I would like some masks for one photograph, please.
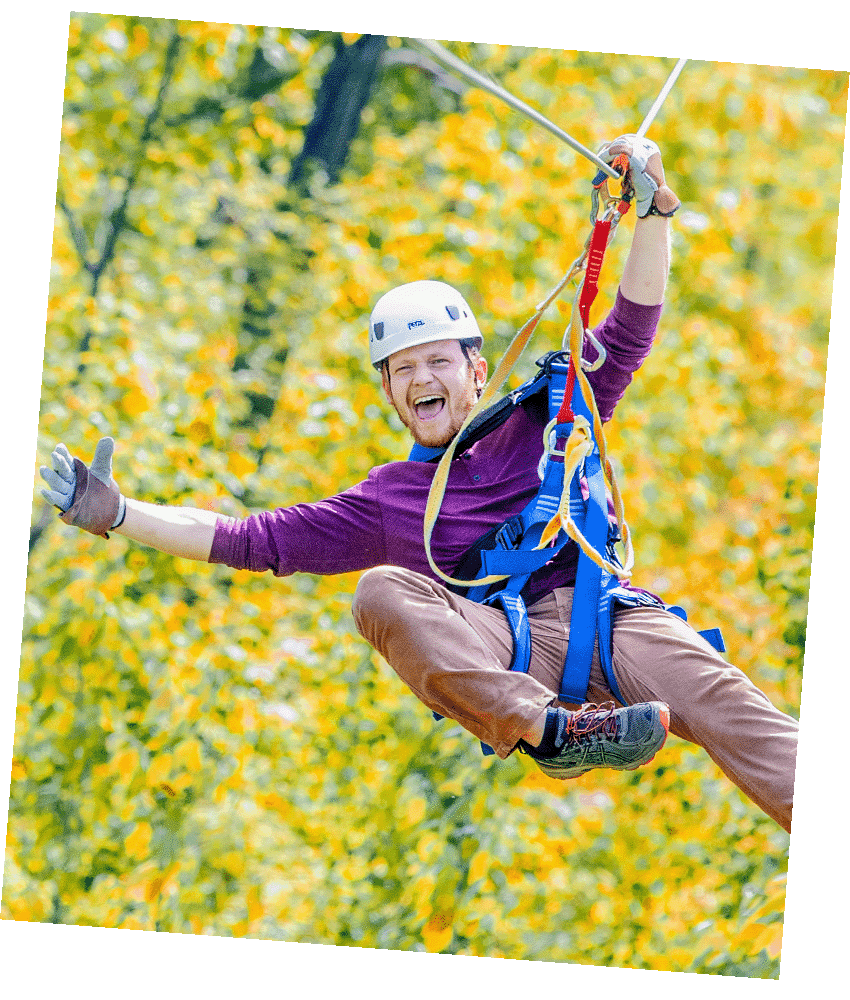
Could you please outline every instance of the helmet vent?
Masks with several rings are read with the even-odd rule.
[[[373,329],[374,335],[377,340],[382,340],[384,333],[384,322],[378,322],[373,325]]]
[[[458,320],[460,316],[460,312],[457,306],[452,305],[448,305],[445,307],[448,314],[452,320]]]

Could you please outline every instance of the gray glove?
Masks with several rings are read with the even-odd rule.
[[[660,150],[656,143],[635,134],[626,134],[600,148],[599,157],[609,164],[621,156],[628,158],[628,168],[626,174],[626,186],[634,192],[638,217],[643,218],[650,214],[672,216],[680,205],[679,199],[666,184]]]
[[[60,509],[62,521],[108,539],[107,529],[119,526],[125,518],[126,502],[112,477],[112,456],[115,442],[109,436],[99,441],[90,469],[80,460],[72,457],[64,444],[58,444],[52,455],[52,468],[42,466],[39,473],[50,489],[40,491],[45,498]]]

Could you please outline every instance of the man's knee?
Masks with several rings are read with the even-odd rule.
[[[358,628],[362,632],[361,624],[367,619],[384,618],[397,601],[399,592],[405,585],[405,571],[393,566],[378,566],[364,572],[357,585],[352,603],[352,613]]]

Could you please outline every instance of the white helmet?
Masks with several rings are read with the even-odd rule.
[[[444,282],[432,280],[420,280],[398,286],[383,295],[376,304],[370,316],[369,327],[370,360],[379,371],[383,361],[391,355],[405,348],[442,340],[476,338],[476,348],[481,349],[483,339],[472,311],[465,299],[457,290]]]

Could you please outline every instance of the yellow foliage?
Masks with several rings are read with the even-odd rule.
[[[256,463],[251,458],[240,452],[233,452],[228,457],[228,469],[237,477],[242,477],[247,476],[256,470]]]
[[[256,886],[251,886],[247,893],[247,905],[248,921],[253,925],[265,915],[265,909],[261,900],[260,889]]]
[[[171,753],[167,752],[160,752],[153,757],[151,763],[146,772],[146,780],[149,787],[155,787],[160,785],[171,777],[173,769],[173,757]]]
[[[153,831],[150,823],[143,821],[136,825],[124,842],[124,849],[129,857],[141,859],[148,856]]]
[[[231,851],[219,856],[215,862],[223,869],[235,877],[239,877],[244,873],[246,865],[243,852]]]
[[[488,852],[484,851],[477,851],[469,863],[468,876],[470,883],[476,882],[484,878],[488,875],[492,861]]]
[[[433,953],[443,952],[451,942],[453,935],[453,929],[452,925],[453,913],[435,913],[422,928],[422,940],[426,951]]]
[[[192,738],[181,743],[175,750],[173,756],[174,764],[178,767],[186,770],[191,773],[195,773],[199,772],[202,766],[201,749],[201,745],[199,740]]]

